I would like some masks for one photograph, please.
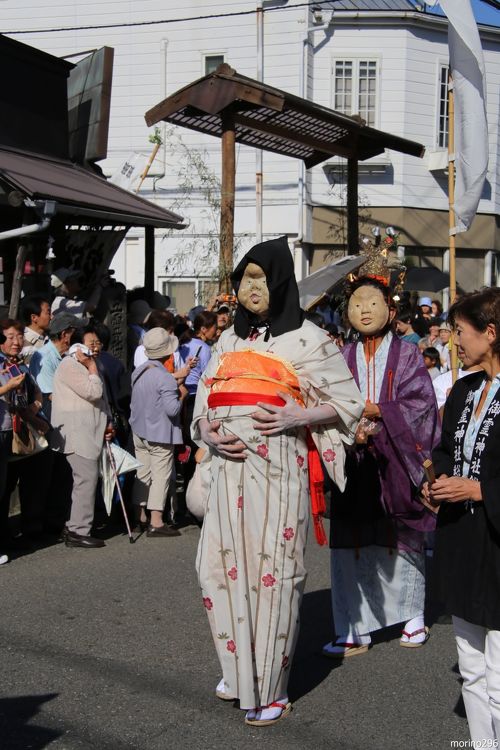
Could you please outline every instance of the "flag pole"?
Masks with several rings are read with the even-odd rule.
[[[453,80],[450,72],[448,82],[448,184],[449,206],[449,256],[450,294],[450,304],[454,303],[456,296],[456,240],[455,229],[456,221],[454,208],[455,196],[455,152],[454,125],[454,103]],[[451,356],[452,384],[456,382],[458,374],[458,356],[457,349],[453,342],[453,337],[452,335]]]

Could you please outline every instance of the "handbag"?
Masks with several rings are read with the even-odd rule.
[[[43,434],[37,432],[35,428],[18,414],[13,414],[12,419],[13,434],[12,443],[12,451],[13,457],[21,457],[33,455],[47,448],[48,444],[47,440]]]

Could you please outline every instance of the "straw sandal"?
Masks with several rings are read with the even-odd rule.
[[[280,715],[273,719],[269,719],[245,718],[245,724],[253,726],[269,726],[274,724],[289,715],[292,709],[292,704],[289,702],[285,703],[276,701],[260,709],[271,708],[277,708],[281,709]]]
[[[409,640],[408,641],[404,641],[400,640],[400,646],[406,648],[418,648],[423,646],[428,640],[430,636],[430,631],[428,625],[423,627],[411,633],[404,630],[402,632],[402,636],[406,636]],[[425,633],[425,637],[422,641],[411,643],[410,639],[414,636],[421,634],[421,633]]]

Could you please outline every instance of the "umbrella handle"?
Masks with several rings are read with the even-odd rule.
[[[112,451],[111,446],[109,441],[106,441],[106,446],[108,457],[114,478],[125,522],[130,543],[133,543],[134,541],[127,514],[117,471],[116,465]]]

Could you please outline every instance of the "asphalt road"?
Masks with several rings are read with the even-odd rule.
[[[455,649],[450,624],[435,624],[427,646],[414,650],[400,648],[396,633],[384,633],[369,653],[338,664],[319,655],[321,645],[331,638],[328,551],[310,541],[307,558],[309,577],[302,608],[302,628],[291,676],[290,693],[295,709],[285,720],[270,728],[248,728],[243,722],[243,713],[235,705],[217,700],[213,694],[220,675],[194,572],[194,562],[199,531],[189,526],[179,538],[148,540],[144,535],[132,546],[123,535],[111,536],[105,548],[94,550],[68,549],[59,543],[18,558],[0,568],[0,750],[132,750],[251,749],[260,741],[272,749],[402,750],[447,749],[469,737],[460,698]]]

